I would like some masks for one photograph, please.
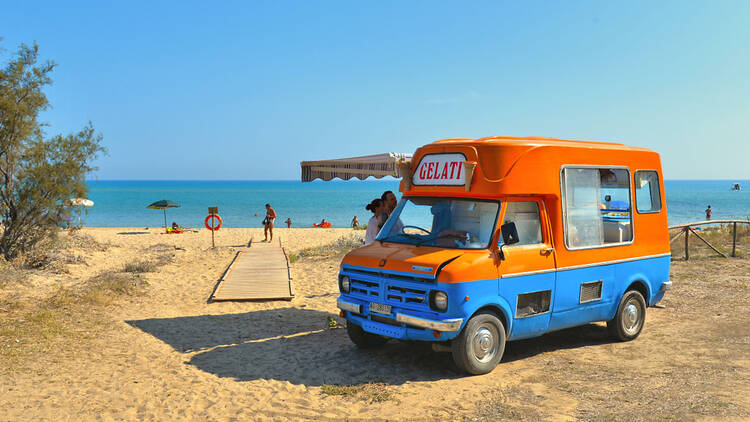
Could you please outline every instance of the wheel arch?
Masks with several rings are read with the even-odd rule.
[[[626,289],[622,293],[621,297],[627,292],[631,290],[638,291],[642,295],[647,306],[649,306],[650,300],[650,289],[649,291],[648,283],[641,279],[636,279],[631,281]]]
[[[501,305],[489,303],[482,306],[475,310],[467,320],[466,323],[472,318],[480,312],[487,311],[496,315],[504,325],[506,337],[509,337],[511,332],[510,321],[512,321],[507,313],[508,311],[504,309]]]

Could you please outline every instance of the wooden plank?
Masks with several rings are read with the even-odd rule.
[[[212,300],[260,300],[283,299],[290,300],[293,296],[291,281],[291,275],[288,260],[280,241],[276,242],[255,242],[249,241],[250,247],[246,248],[237,254],[212,296]]]

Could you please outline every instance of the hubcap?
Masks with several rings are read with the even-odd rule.
[[[631,302],[626,305],[623,312],[623,319],[624,328],[627,332],[632,334],[635,330],[636,331],[640,321],[639,312],[638,306]]]
[[[486,362],[492,359],[497,352],[497,334],[492,326],[482,325],[476,331],[472,340],[472,346],[474,357],[481,362]]]

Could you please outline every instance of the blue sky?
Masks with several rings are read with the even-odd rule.
[[[750,1],[623,1],[461,2],[411,1],[354,2],[350,1],[158,2],[6,2],[0,9],[2,63],[22,43],[38,42],[43,57],[59,63],[47,93],[54,107],[43,115],[51,133],[76,131],[90,120],[101,133],[110,155],[99,160],[98,179],[299,179],[299,161],[388,152],[409,152],[438,138],[504,135],[618,141],[659,151],[667,179],[750,179]]]

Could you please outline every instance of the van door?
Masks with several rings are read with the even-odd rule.
[[[502,223],[514,222],[519,235],[519,242],[502,248],[506,259],[500,265],[499,293],[513,308],[513,318],[509,340],[520,339],[542,335],[548,329],[554,291],[556,274],[555,256],[548,221],[543,202],[536,200],[511,200],[506,203]]]

